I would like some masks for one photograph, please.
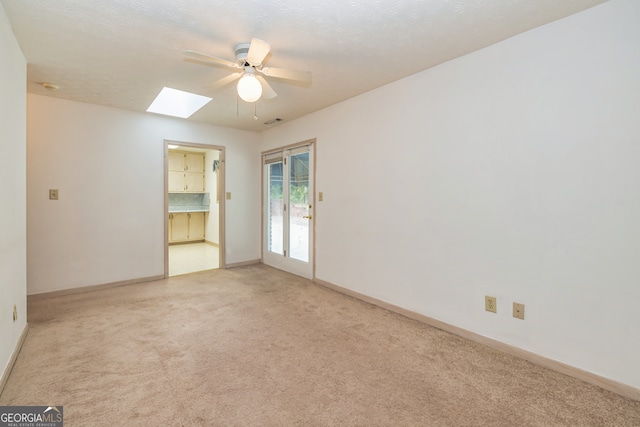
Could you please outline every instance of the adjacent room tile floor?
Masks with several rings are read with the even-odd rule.
[[[169,276],[174,276],[198,271],[215,269],[219,268],[219,248],[210,244],[202,243],[191,243],[187,244],[169,245]]]

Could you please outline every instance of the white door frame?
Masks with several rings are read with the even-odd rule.
[[[226,208],[225,171],[225,148],[227,147],[209,144],[202,144],[165,139],[164,142],[164,235],[164,277],[169,278],[169,259],[168,250],[169,246],[168,225],[169,216],[168,213],[168,160],[169,144],[208,150],[216,150],[220,152],[219,159],[220,163],[218,178],[219,219],[218,223],[219,231],[219,268],[222,269],[226,268],[225,217]]]
[[[266,223],[265,205],[267,202],[265,199],[265,182],[266,178],[265,173],[264,156],[267,155],[304,146],[311,146],[312,154],[312,174],[310,178],[312,186],[309,196],[309,203],[312,205],[309,212],[311,216],[310,227],[311,244],[309,250],[310,275],[309,279],[315,280],[316,270],[316,192],[315,188],[316,186],[317,146],[315,138],[283,146],[268,150],[261,153],[260,163],[261,171],[261,262],[266,264],[265,260],[266,250],[266,242],[265,238],[266,228]],[[307,277],[307,275],[302,272],[306,269],[299,269],[294,266],[292,269],[287,269],[287,271],[300,276]],[[297,261],[292,259],[293,264]],[[278,265],[274,267],[280,268]]]

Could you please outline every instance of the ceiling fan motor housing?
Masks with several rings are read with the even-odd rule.
[[[250,43],[239,43],[235,48],[235,55],[236,63],[244,66],[246,62],[246,58],[247,58],[250,45]]]

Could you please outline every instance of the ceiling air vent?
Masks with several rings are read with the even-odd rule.
[[[265,125],[272,125],[279,122],[283,121],[283,119],[279,118],[274,118],[274,119],[264,122]]]

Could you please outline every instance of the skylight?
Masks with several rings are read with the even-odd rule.
[[[197,111],[209,102],[212,98],[207,97],[171,88],[164,87],[146,111],[149,112],[183,118],[188,118]]]

